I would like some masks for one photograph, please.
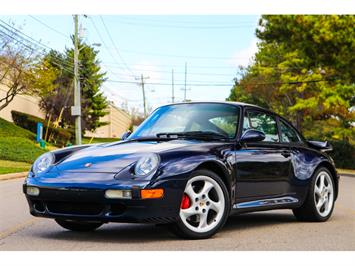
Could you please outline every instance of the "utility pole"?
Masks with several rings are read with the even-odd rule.
[[[145,82],[144,80],[147,79],[149,79],[149,77],[144,77],[142,73],[140,78],[137,78],[135,79],[138,80],[140,79],[140,84],[142,87],[143,102],[144,110],[144,116],[147,117],[146,101],[145,90],[144,86]]]
[[[185,82],[184,86],[185,84],[184,89],[184,102],[186,102],[186,93],[187,89],[186,85],[187,79],[187,62],[185,62]]]
[[[174,69],[172,69],[172,103],[176,102],[175,101],[174,90]]]
[[[81,137],[81,98],[80,81],[79,74],[78,59],[79,55],[78,42],[78,15],[74,15],[74,106],[72,106],[71,110],[72,116],[75,116],[75,144],[79,146],[82,142]]]

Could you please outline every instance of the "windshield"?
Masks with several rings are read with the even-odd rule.
[[[236,134],[239,117],[239,107],[234,105],[219,103],[188,103],[186,104],[180,104],[164,106],[157,109],[145,120],[129,138],[129,139],[133,139],[145,137],[156,137],[165,133],[189,133],[189,137],[193,132],[214,134],[224,136],[227,138],[234,138]]]

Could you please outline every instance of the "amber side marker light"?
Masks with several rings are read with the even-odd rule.
[[[162,189],[144,189],[142,190],[141,191],[141,198],[144,199],[153,199],[162,198],[164,195],[164,190]]]

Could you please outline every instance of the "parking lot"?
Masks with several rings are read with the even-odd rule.
[[[223,230],[216,235],[212,239],[195,241],[181,240],[170,234],[165,227],[151,225],[131,224],[106,224],[94,232],[86,233],[79,233],[67,231],[59,227],[53,220],[32,217],[29,213],[27,203],[21,189],[22,179],[0,181],[0,207],[1,211],[0,228],[0,250],[134,250],[355,250],[355,178],[342,176],[340,186],[340,192],[332,218],[327,223],[303,223],[296,221],[290,210],[285,210],[248,214],[230,217]]]

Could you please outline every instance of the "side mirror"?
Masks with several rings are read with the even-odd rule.
[[[125,140],[126,139],[130,136],[132,132],[131,131],[127,131],[121,136],[121,140]]]
[[[250,129],[246,131],[245,131],[241,137],[240,141],[245,143],[246,142],[256,142],[261,141],[265,139],[265,134],[258,130]]]

